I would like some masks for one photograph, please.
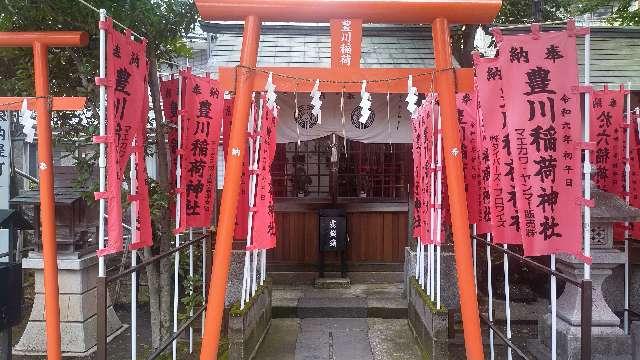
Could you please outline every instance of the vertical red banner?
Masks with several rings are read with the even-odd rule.
[[[480,140],[481,135],[478,115],[478,101],[477,94],[475,91],[470,93],[459,93],[456,98],[457,102],[458,121],[460,126],[461,140],[461,153],[462,157],[469,216],[469,222],[476,225],[480,220],[480,215],[482,204],[481,183]]]
[[[276,247],[276,229],[272,187],[271,174],[271,166],[275,155],[276,143],[276,129],[277,117],[271,109],[267,106],[266,101],[263,101],[260,117],[260,130],[256,141],[260,143],[259,152],[255,205],[253,220],[252,243],[249,250],[270,249]]]
[[[505,36],[499,39],[500,53],[500,64],[504,81],[510,85],[505,92],[505,98],[511,147],[513,153],[517,200],[525,256],[533,256],[564,253],[580,256],[582,252],[582,220],[581,211],[583,206],[580,143],[582,130],[578,85],[578,71],[575,27],[570,31],[540,32],[536,25],[533,34],[527,35]]]
[[[203,77],[187,74],[183,91],[184,99],[183,132],[181,167],[181,190],[183,194],[181,204],[181,229],[192,227],[207,227],[211,225],[216,193],[215,184],[216,176],[218,147],[222,122],[224,99],[223,91],[220,89],[218,81]]]
[[[147,70],[146,41],[138,42],[131,39],[131,32],[127,30],[124,35],[113,28],[111,19],[107,19],[102,25],[107,32],[107,60],[106,79],[100,79],[107,88],[107,134],[104,140],[107,144],[107,191],[97,196],[107,200],[107,234],[108,240],[105,248],[98,250],[98,255],[102,256],[118,252],[123,250],[121,190],[125,170],[129,161],[130,156],[134,150],[132,144],[135,138],[140,147],[144,144],[145,136],[146,116],[142,117],[143,111],[148,111],[148,93],[146,83]]]
[[[160,90],[162,101],[164,117],[169,127],[169,130],[167,134],[169,170],[169,178],[168,182],[171,189],[175,192],[176,180],[177,157],[178,143],[178,133],[177,129],[178,119],[178,99],[179,93],[178,79],[172,79],[164,81],[160,81]],[[175,216],[175,211],[172,211],[172,216]]]
[[[481,58],[477,57],[474,59],[477,78],[477,84],[480,95],[480,108],[483,115],[485,136],[483,148],[488,149],[489,181],[487,182],[490,196],[491,228],[494,242],[504,244],[521,244],[520,224],[517,203],[514,162],[512,151],[512,144],[507,127],[507,116],[502,78],[502,72],[497,58]]]
[[[429,96],[417,110],[412,120],[413,146],[414,168],[414,214],[413,237],[420,237],[421,244],[430,244],[434,242],[431,226],[432,225],[431,212],[433,203],[431,198],[432,194],[432,175],[435,175],[431,165],[433,162],[434,128],[435,99]]]
[[[640,116],[636,121],[631,123],[630,134],[630,181],[629,202],[632,207],[640,208]],[[630,228],[629,237],[640,241],[640,223],[630,223]]]
[[[592,177],[599,189],[615,194],[622,197],[624,193],[625,183],[624,159],[625,155],[625,136],[626,132],[624,114],[625,93],[624,89],[616,90],[609,90],[605,84],[604,90],[592,92],[590,107],[590,134],[596,146],[592,161],[596,169],[595,173]]]
[[[491,232],[491,222],[492,218],[491,209],[491,198],[490,189],[491,171],[489,151],[488,138],[485,130],[486,126],[486,118],[483,111],[478,114],[480,128],[479,145],[480,156],[479,160],[480,164],[480,202],[479,220],[476,226],[476,234],[485,234]],[[485,96],[482,90],[478,89],[478,96],[479,106],[482,107],[483,96]]]

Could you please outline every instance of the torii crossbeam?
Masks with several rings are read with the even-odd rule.
[[[51,98],[51,103],[49,96],[48,61],[48,47],[79,47],[88,45],[88,35],[84,32],[61,31],[59,32],[0,32],[0,47],[32,47],[34,59],[35,99],[28,98],[28,107],[35,107],[37,115],[38,157],[40,199],[41,205],[42,242],[44,270],[45,308],[47,355],[49,360],[61,360],[61,348],[59,294],[57,270],[57,260],[55,210],[52,146],[52,135],[50,121],[50,105],[53,110],[80,110],[84,108],[85,98]],[[0,109],[11,110],[18,110],[23,98],[11,98],[0,98]]]
[[[470,69],[454,70],[452,64],[449,23],[474,24],[491,23],[501,7],[501,0],[256,0],[194,0],[204,20],[245,20],[240,65],[233,69],[219,69],[222,86],[236,93],[228,148],[235,149],[227,160],[214,259],[207,306],[205,330],[200,356],[201,360],[213,360],[217,353],[228,275],[232,242],[244,155],[240,154],[246,142],[246,130],[249,113],[251,92],[263,90],[268,71],[297,78],[337,81],[354,81],[354,85],[323,83],[321,91],[358,91],[360,80],[380,80],[426,72],[432,75],[413,81],[421,92],[431,91],[431,77],[439,97],[442,120],[443,146],[445,158],[459,292],[467,358],[474,360],[484,359],[471,253],[470,235],[462,161],[459,150],[461,146],[456,110],[455,90],[467,91],[471,89],[472,79]],[[266,68],[256,71],[261,21],[324,22],[332,19],[350,19],[352,41],[350,51],[342,47],[342,38],[336,38],[336,32],[341,30],[336,20],[332,20],[332,68]],[[435,69],[360,69],[361,21],[379,23],[431,24],[435,57]],[[303,83],[297,80],[273,76],[276,86],[279,91],[308,91],[314,86],[312,82]],[[370,92],[391,92],[402,93],[407,91],[406,79],[374,84],[366,88]],[[359,31],[354,43],[353,30]]]

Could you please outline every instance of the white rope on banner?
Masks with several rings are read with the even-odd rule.
[[[435,264],[436,268],[436,300],[437,308],[440,309],[441,295],[441,259],[442,225],[442,194],[443,188],[442,179],[443,175],[442,170],[442,156],[443,158],[442,149],[442,119],[439,112],[437,123],[438,128],[437,133],[437,148],[436,169],[437,173],[436,186],[436,199],[435,203],[436,209],[436,231],[435,235],[436,241],[436,252],[437,250],[436,259],[437,263]]]
[[[630,192],[630,151],[631,115],[631,83],[628,83],[627,87],[626,106],[626,127],[625,136],[626,140],[625,145],[625,201],[628,206],[630,202],[629,192]],[[625,334],[629,335],[629,316],[628,312],[629,308],[629,240],[629,222],[625,222],[624,240],[625,254],[624,289],[624,313],[623,326]]]
[[[487,288],[489,304],[488,305],[488,318],[490,323],[493,323],[493,292],[492,285],[491,252],[491,248],[489,244],[491,241],[491,234],[487,232],[486,237],[487,243],[486,248],[487,270]],[[490,360],[495,360],[494,337],[494,333],[492,328],[490,326],[489,330],[490,354]]]
[[[506,337],[510,340],[512,336],[511,325],[510,295],[509,276],[509,262],[507,253],[505,252],[503,255],[504,275],[504,279],[505,305],[506,329]],[[512,360],[512,351],[511,347],[507,347],[508,349],[508,360]],[[503,244],[503,247],[506,251],[508,248],[507,244]]]
[[[106,86],[103,84],[99,86],[99,136],[106,136]],[[106,144],[102,141],[99,145],[99,192],[103,193],[106,188]],[[105,248],[105,200],[101,197],[99,201],[98,237],[99,249]],[[99,77],[106,78],[106,29],[99,29],[100,34]],[[99,266],[98,273],[99,277],[105,277],[105,267],[104,256],[98,256],[98,262]],[[105,9],[99,9],[100,21],[106,21],[107,14]]]
[[[551,311],[551,359],[556,360],[557,356],[557,298],[557,284],[556,277],[552,272],[551,279],[550,293]],[[556,270],[556,255],[551,253],[551,270],[554,271]]]
[[[591,256],[591,250],[590,246],[591,238],[590,231],[591,223],[590,219],[591,215],[591,208],[585,204],[583,211],[583,240],[584,254],[587,258]],[[590,153],[588,149],[584,149],[584,154],[584,199],[587,201],[591,200],[591,172]],[[590,32],[586,33],[584,43],[584,79],[586,87],[590,85],[590,53],[591,39]],[[590,93],[585,91],[584,98],[584,106],[583,141],[587,144],[590,140],[590,111],[588,111],[590,103]],[[584,280],[591,280],[591,265],[585,262],[584,265]],[[585,24],[589,28],[589,20],[585,18]]]
[[[174,256],[174,283],[173,306],[173,332],[176,333],[178,329],[179,283],[179,271],[180,251],[177,251]],[[178,105],[177,128],[177,147],[180,151],[182,148],[182,111],[183,107],[182,100],[182,76],[178,75]],[[175,228],[179,230],[181,219],[181,195],[180,191],[176,191],[176,205]],[[178,150],[176,161],[176,189],[181,189],[181,163],[182,157]],[[177,354],[177,339],[172,342],[172,356],[173,360],[176,360]],[[180,246],[180,233],[175,233],[175,244],[176,248]]]
[[[131,288],[130,292],[131,310],[131,359],[134,360],[137,358],[137,278],[137,273],[135,270],[131,275]],[[136,165],[139,160],[134,150],[130,156],[130,193],[133,198],[137,193],[138,182],[137,181],[137,169]],[[138,201],[132,201],[130,207],[131,244],[138,242],[137,238],[138,234],[136,230],[137,227]],[[132,268],[135,268],[137,261],[137,250],[131,250],[131,264]],[[132,142],[132,148],[135,149],[136,143],[136,138]]]

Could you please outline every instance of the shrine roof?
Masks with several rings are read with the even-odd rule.
[[[602,26],[591,26],[591,61],[590,80],[592,84],[602,85],[607,84],[633,83],[632,90],[640,90],[640,42],[640,27]],[[580,82],[584,81],[584,36],[577,37]],[[504,34],[520,33],[529,31],[529,25],[516,28],[503,30]],[[543,26],[541,30],[561,30],[563,26]]]
[[[329,24],[267,23],[263,25],[259,50],[258,66],[316,66],[329,67],[331,60]],[[361,65],[368,68],[405,67],[434,67],[434,58],[430,26],[422,26],[367,24],[363,26],[362,60]],[[204,32],[213,35],[211,46],[211,58],[208,65],[210,69],[220,66],[232,66],[238,64],[242,38],[243,22],[201,22],[201,27]],[[208,44],[205,44],[205,55]]]

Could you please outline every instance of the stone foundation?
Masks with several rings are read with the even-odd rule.
[[[60,255],[58,259],[58,273],[61,332],[61,349],[64,356],[82,356],[90,354],[95,350],[97,325],[96,280],[98,268],[97,257],[94,253],[80,257]],[[29,321],[19,342],[14,348],[14,354],[23,355],[46,355],[46,343],[44,309],[44,277],[42,256],[38,253],[30,253],[28,258],[23,259],[23,269],[33,269],[35,273],[35,297]],[[121,323],[108,299],[109,307],[107,313],[107,334],[112,338],[127,327]]]
[[[244,309],[240,310],[238,303],[234,304],[230,311],[228,326],[229,349],[228,360],[247,360],[252,358],[262,341],[271,323],[272,295],[272,286],[268,280],[264,285],[259,287],[255,296],[250,298]]]
[[[418,341],[423,353],[427,354],[428,358],[437,359],[445,359],[449,358],[448,343],[448,311],[444,308],[437,310],[426,294],[422,289],[414,277],[410,277],[407,290],[408,306],[408,314],[409,324]]]

